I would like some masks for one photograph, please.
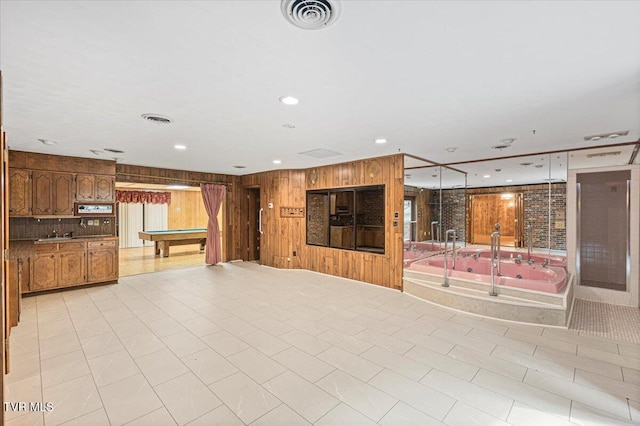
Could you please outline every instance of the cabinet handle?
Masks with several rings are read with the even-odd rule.
[[[50,258],[54,258],[55,256],[54,255],[50,255]]]

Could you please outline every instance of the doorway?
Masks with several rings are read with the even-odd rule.
[[[260,261],[260,244],[261,240],[260,211],[260,188],[251,188],[247,190],[248,192],[248,233],[247,231],[248,239],[248,261]]]
[[[493,194],[484,194],[470,195],[470,212],[471,216],[470,227],[470,243],[475,244],[490,244],[491,240],[491,234],[495,229],[495,224],[500,223],[501,243],[504,246],[522,247],[524,242],[522,226],[524,214],[523,201],[523,195],[520,193],[495,193]]]
[[[416,196],[404,197],[404,224],[403,237],[404,241],[417,241],[417,237],[416,202]]]

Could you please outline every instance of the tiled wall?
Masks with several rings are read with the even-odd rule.
[[[369,191],[369,190],[359,192],[357,200],[358,204],[357,208],[358,210],[358,224],[373,225],[380,225],[384,224],[384,215],[385,207],[384,190],[378,189]]]
[[[73,232],[73,236],[102,235],[115,235],[115,217],[85,218],[83,222],[86,226],[89,220],[99,223],[97,226],[88,226],[84,227],[80,226],[80,218],[50,219],[39,219],[23,217],[25,218],[11,218],[9,227],[10,231],[10,239],[44,238],[48,235],[52,234],[54,229],[60,237],[66,233]]]
[[[454,189],[452,190],[442,190],[442,216],[439,215],[440,191],[432,191],[432,198],[433,202],[432,207],[432,216],[436,221],[439,216],[441,220],[441,226],[442,238],[444,241],[446,230],[452,229],[456,230],[457,238],[458,241],[466,241],[466,189]]]
[[[324,194],[308,194],[307,199],[307,211],[308,219],[306,223],[307,225],[307,242],[310,244],[317,244],[328,245],[328,227],[327,229],[328,222],[327,217],[329,210],[329,204],[328,206],[329,197]]]

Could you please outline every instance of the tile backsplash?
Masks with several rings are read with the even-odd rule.
[[[81,218],[42,219],[28,218],[10,218],[10,239],[44,238],[55,230],[59,236],[72,232],[74,236],[105,235],[115,235],[115,217],[101,217],[83,218],[82,223],[86,226],[81,226]],[[97,226],[93,225],[89,226],[89,221],[98,222]]]

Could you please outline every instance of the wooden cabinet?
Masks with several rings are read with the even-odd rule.
[[[114,176],[102,175],[78,174],[76,178],[76,188],[77,200],[84,202],[90,201],[103,202],[115,202],[115,180]]]
[[[73,174],[69,173],[54,173],[46,171],[32,171],[32,215],[36,216],[41,215],[73,215],[73,204],[75,197],[75,192]]]
[[[9,216],[27,216],[31,215],[31,185],[30,174],[28,170],[18,169],[10,169],[9,176]]]
[[[31,267],[29,285],[29,291],[38,291],[83,284],[87,283],[86,268],[86,242],[73,242],[64,243],[50,243],[39,245],[35,247],[36,255],[31,260]]]
[[[114,280],[118,278],[118,250],[116,241],[113,240],[109,241],[90,241],[87,248],[88,254],[88,271],[87,282],[101,282]]]
[[[353,227],[349,226],[331,226],[331,237],[330,246],[337,248],[354,248],[353,239]]]

